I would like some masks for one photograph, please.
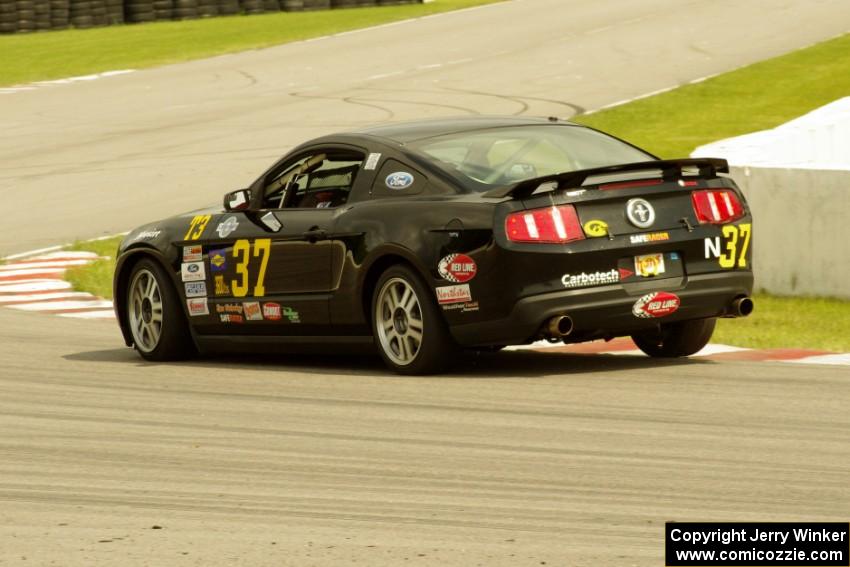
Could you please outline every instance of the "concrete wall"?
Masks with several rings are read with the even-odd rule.
[[[850,299],[850,171],[838,171],[803,169],[731,167],[731,175],[743,190],[753,212],[753,260],[757,290],[786,295],[809,295],[838,297]]]

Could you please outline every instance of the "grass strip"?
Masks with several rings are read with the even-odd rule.
[[[219,17],[206,19],[104,27],[82,30],[70,30],[0,36],[0,86],[4,86],[84,75],[118,69],[139,69],[271,46],[444,12],[498,2],[504,0],[435,0],[429,3],[393,6],[302,12],[278,12],[260,15]]]
[[[576,117],[575,121],[600,129],[627,140],[663,158],[687,157],[698,146],[718,140],[775,127],[840,98],[850,95],[850,33],[776,58],[766,60],[693,84],[685,85],[674,90],[587,115]]]
[[[79,241],[68,247],[66,250],[94,252],[103,258],[88,264],[69,268],[65,274],[65,280],[71,283],[74,290],[87,292],[106,299],[113,299],[112,281],[116,263],[116,253],[123,236],[118,236],[112,238],[88,241]]]

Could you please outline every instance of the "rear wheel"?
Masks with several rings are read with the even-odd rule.
[[[716,318],[708,318],[661,325],[660,330],[632,335],[633,340],[640,350],[650,356],[669,358],[689,356],[701,350],[709,341],[715,328]]]
[[[125,309],[135,348],[144,359],[156,361],[181,360],[196,353],[181,306],[180,299],[163,268],[153,260],[143,259],[134,266],[130,275]]]
[[[385,271],[377,282],[372,300],[373,332],[379,351],[387,366],[399,373],[419,375],[436,373],[444,369],[452,362],[457,348],[450,335],[431,293],[418,275],[407,266],[397,265]]]

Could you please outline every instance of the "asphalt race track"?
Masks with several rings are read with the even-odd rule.
[[[850,503],[850,368],[837,366],[702,360],[658,361],[636,357],[520,352],[468,356],[446,377],[404,378],[388,374],[375,356],[230,358],[151,366],[124,347],[112,321],[70,319],[0,308],[0,565],[123,566],[302,565],[663,565],[663,522],[707,520],[846,521]],[[0,186],[4,200],[0,255],[131,228],[139,222],[213,202],[305,136],[376,121],[471,112],[569,115],[762,59],[847,30],[845,2],[774,1],[739,3],[526,0],[311,42],[92,81],[0,94]]]

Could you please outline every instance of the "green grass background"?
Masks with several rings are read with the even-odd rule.
[[[0,86],[76,76],[121,69],[138,69],[270,46],[407,19],[497,2],[503,0],[435,0],[431,3],[394,6],[303,12],[284,12],[247,16],[243,15],[174,22],[160,22],[138,25],[124,25],[82,30],[54,31],[43,33],[0,35]]]

